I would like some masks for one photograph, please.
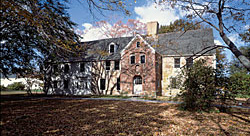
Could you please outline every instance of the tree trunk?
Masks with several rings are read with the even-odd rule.
[[[229,48],[231,51],[243,65],[243,66],[247,68],[248,71],[250,71],[250,60],[240,52],[233,42],[227,37],[225,33],[221,32],[220,35],[225,43],[229,46]]]

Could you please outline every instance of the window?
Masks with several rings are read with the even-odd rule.
[[[58,72],[58,65],[53,65],[53,67],[54,73]]]
[[[135,56],[133,55],[131,56],[130,57],[130,62],[131,64],[135,64]]]
[[[81,63],[80,66],[80,72],[84,72],[85,70],[85,63]]]
[[[110,53],[114,53],[115,51],[115,46],[116,45],[112,44],[110,46],[109,52],[110,50]]]
[[[142,80],[141,76],[135,76],[134,79],[134,84],[142,84]]]
[[[192,67],[193,63],[193,59],[191,58],[187,58],[186,60],[186,64],[187,68],[188,68]]]
[[[117,90],[120,90],[120,78],[121,77],[117,78]]]
[[[53,81],[54,88],[56,89],[57,88],[57,84],[58,82],[57,81]]]
[[[69,81],[68,80],[64,80],[64,89],[68,89],[68,83]]]
[[[141,64],[145,63],[145,55],[141,55]]]
[[[171,78],[171,88],[176,89],[177,87],[177,85],[176,78]]]
[[[140,42],[137,42],[136,46],[137,48],[140,47]]]
[[[180,58],[174,58],[174,68],[180,68]]]
[[[105,90],[105,79],[100,79],[100,88],[101,90]]]
[[[119,70],[119,60],[117,61],[115,61],[115,70]]]
[[[110,61],[106,61],[106,70],[110,70]]]
[[[69,72],[69,65],[67,64],[65,64],[64,68],[64,72],[67,73]]]

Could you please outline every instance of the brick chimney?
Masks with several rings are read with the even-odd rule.
[[[147,22],[147,35],[152,36],[156,36],[158,33],[159,23],[157,21],[153,21],[151,22]]]

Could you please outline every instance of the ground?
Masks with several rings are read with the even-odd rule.
[[[122,101],[88,100],[76,100],[44,99],[40,98],[32,99],[9,98],[3,97],[1,99],[1,136],[10,135],[91,135],[170,135],[239,135],[250,135],[250,109],[234,109],[229,113],[197,113],[178,110],[178,105],[174,104]]]

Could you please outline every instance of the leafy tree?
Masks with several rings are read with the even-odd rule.
[[[235,59],[234,58],[230,64],[230,72],[229,81],[229,85],[228,89],[232,91],[234,91],[235,96],[240,97],[250,97],[250,74],[244,66],[243,68],[242,64],[237,60]],[[240,47],[241,52],[250,59],[250,45],[246,46],[244,46]]]
[[[96,22],[95,25],[88,29],[87,32],[90,31],[94,30],[94,32],[102,34],[101,35],[100,37],[96,37],[99,39],[104,38],[114,38],[121,37],[132,36],[139,33],[140,34],[146,34],[146,24],[143,23],[138,20],[130,19],[126,22],[128,23],[123,23],[122,21],[118,21],[114,23],[106,21],[103,20],[103,21]],[[83,35],[83,32],[79,32],[82,33]]]
[[[19,82],[15,82],[7,86],[8,90],[24,90],[25,86],[23,83]]]
[[[183,87],[183,92],[181,96],[183,98],[183,102],[181,106],[186,110],[204,111],[208,110],[212,107],[211,103],[215,100],[216,88],[216,82],[213,67],[209,66],[206,65],[206,61],[202,59],[197,61],[196,61],[191,68],[185,68],[182,73],[180,79],[184,78]]]
[[[250,74],[247,74],[243,72],[237,72],[233,74],[230,77],[229,87],[228,87],[230,90],[230,92],[234,92],[235,97],[246,97],[250,98]]]
[[[249,28],[247,30],[240,34],[240,36],[242,40],[243,41],[249,44],[250,42],[250,25]]]
[[[195,22],[195,23],[193,22],[181,19],[179,19],[175,21],[172,23],[171,21],[170,25],[160,26],[159,31],[159,33],[165,33],[172,32],[183,31],[192,30],[201,29],[202,27],[200,23]]]
[[[237,47],[228,37],[228,33],[230,33],[235,32],[239,34],[242,32],[242,28],[249,24],[249,16],[250,12],[249,5],[249,1],[241,0],[234,1],[232,0],[195,0],[197,1],[191,0],[158,0],[157,3],[166,5],[166,7],[175,8],[178,10],[183,10],[187,13],[186,17],[193,20],[197,19],[197,20],[205,23],[209,25],[219,32],[220,36],[223,40],[227,46],[224,48],[228,48],[236,57],[249,72],[250,70],[250,61]],[[214,46],[216,47],[210,47],[212,48],[216,48],[220,46]]]
[[[1,53],[0,60],[1,58],[0,72],[4,74],[5,76],[12,73],[18,73],[22,74],[36,68],[38,64],[44,62],[48,55],[56,55],[62,56],[68,53],[76,51],[72,46],[74,44],[78,41],[78,36],[74,32],[73,27],[76,24],[71,21],[66,11],[66,8],[64,2],[66,1],[52,0],[3,0],[1,2],[1,6],[0,10],[1,14],[0,33],[1,41]]]

